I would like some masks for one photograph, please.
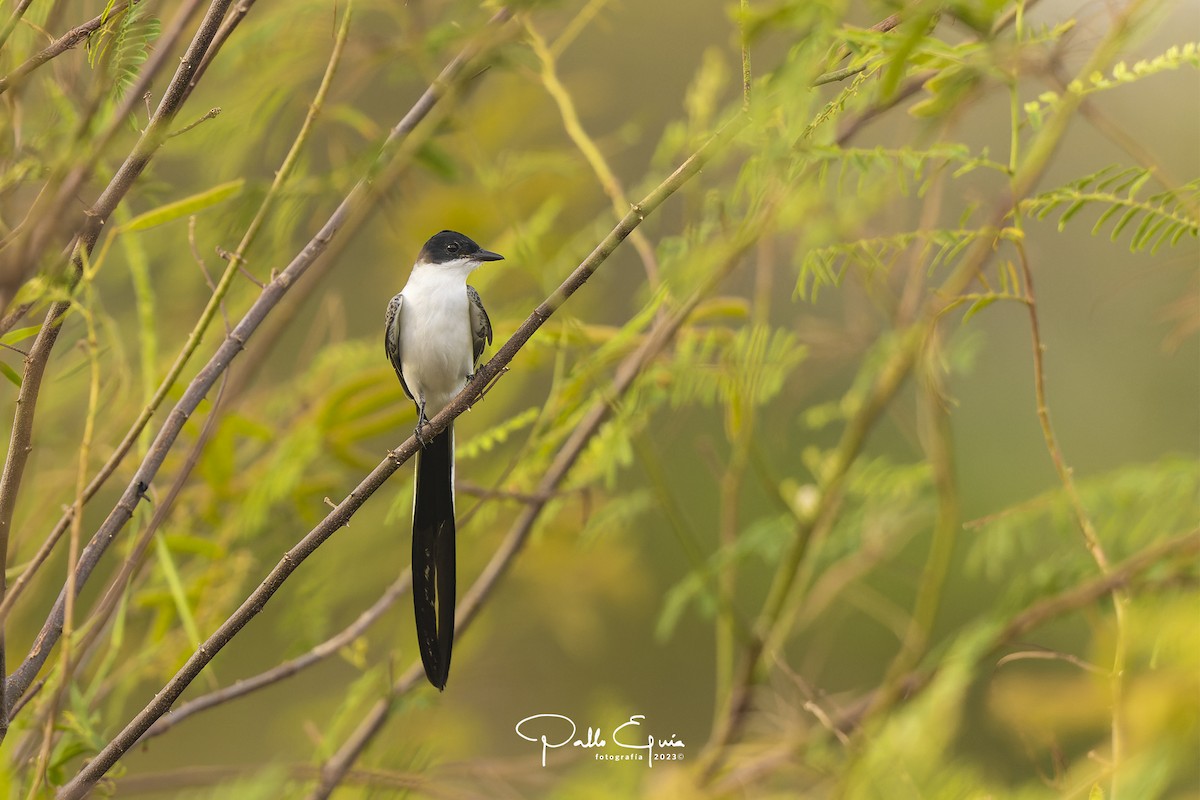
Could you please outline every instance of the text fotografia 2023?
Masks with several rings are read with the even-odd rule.
[[[687,746],[672,733],[668,738],[657,738],[652,734],[639,732],[646,717],[639,714],[630,716],[627,721],[613,729],[611,736],[612,745],[623,750],[618,753],[598,752],[593,755],[597,761],[645,761],[650,768],[655,761],[678,761],[684,759],[683,747]],[[516,724],[515,731],[521,738],[541,745],[541,766],[546,767],[547,751],[569,745],[585,749],[605,748],[609,744],[599,727],[588,727],[585,738],[576,738],[577,726],[571,718],[560,714],[544,713],[526,717]]]

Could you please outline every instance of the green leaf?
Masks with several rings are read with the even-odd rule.
[[[6,334],[0,338],[0,343],[11,345],[36,335],[41,329],[41,325],[35,325],[11,330]]]
[[[189,603],[187,592],[165,539],[159,532],[155,537],[155,548],[157,557],[172,598],[174,605],[191,643],[199,644],[205,640],[200,633]]]
[[[999,298],[995,295],[989,295],[976,300],[965,313],[962,320],[962,324],[966,324],[972,317],[995,302]]]
[[[19,388],[22,384],[22,378],[11,366],[3,362],[0,362],[0,372],[10,381]]]
[[[165,205],[139,215],[120,227],[117,232],[123,233],[140,231],[170,222],[185,216],[189,216],[233,197],[240,193],[246,180],[239,178],[199,193]]]

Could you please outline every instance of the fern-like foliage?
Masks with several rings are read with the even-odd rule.
[[[1163,72],[1176,70],[1186,66],[1200,69],[1200,44],[1192,41],[1182,45],[1173,46],[1159,56],[1152,59],[1139,60],[1131,66],[1123,61],[1116,64],[1108,76],[1098,71],[1091,74],[1086,81],[1075,79],[1066,88],[1067,93],[1083,96],[1125,85]],[[1057,105],[1061,98],[1057,92],[1047,91],[1039,95],[1037,99],[1025,103],[1024,110],[1031,126],[1035,129],[1040,127],[1047,111]]]
[[[122,98],[133,84],[142,65],[148,59],[152,42],[158,38],[161,28],[161,21],[150,15],[145,3],[137,3],[121,14],[112,16],[89,41],[88,50],[89,63],[94,68],[104,63],[112,78],[113,97]]]
[[[114,91],[117,97],[123,96],[134,83],[141,65],[148,59],[151,43],[159,37],[161,22],[155,17],[150,16],[144,6],[140,5],[132,8],[119,27],[113,47],[113,59],[111,67],[114,80]]]
[[[1200,179],[1193,180],[1175,191],[1166,191],[1143,197],[1139,193],[1153,175],[1148,169],[1109,167],[1022,202],[1022,211],[1042,219],[1063,208],[1057,221],[1060,232],[1080,211],[1092,205],[1105,208],[1092,228],[1093,235],[1098,234],[1111,222],[1110,240],[1116,241],[1127,228],[1134,230],[1129,244],[1132,251],[1149,250],[1153,254],[1164,244],[1176,245],[1183,236],[1197,237],[1200,233]]]
[[[1095,574],[1095,564],[1079,544],[1079,531],[1069,499],[1059,486],[1011,508],[969,525],[976,530],[966,563],[968,571],[993,579],[1009,574],[1014,565],[1033,565],[1023,571],[1024,580],[1010,584],[1003,606],[1017,609],[1037,598]],[[1081,500],[1095,522],[1099,536],[1111,559],[1121,560],[1150,543],[1160,541],[1194,527],[1196,502],[1200,495],[1200,472],[1193,457],[1170,456],[1153,463],[1131,465],[1079,481]]]
[[[818,166],[818,179],[822,185],[827,185],[832,177],[838,195],[842,197],[847,179],[854,178],[857,182],[855,189],[857,194],[863,194],[868,184],[875,182],[883,175],[905,195],[914,194],[922,196],[929,187],[931,178],[940,167],[954,165],[953,177],[957,178],[981,168],[1005,172],[1006,166],[990,159],[986,150],[977,156],[966,145],[951,143],[938,143],[928,149],[874,147],[866,148],[813,147],[807,153]]]
[[[738,436],[750,409],[768,402],[780,392],[788,375],[805,358],[806,352],[791,332],[779,329],[773,331],[765,326],[757,325],[743,328],[732,334],[723,329],[712,329],[703,336],[682,338],[676,357],[675,374],[670,387],[672,405],[679,407],[692,402],[710,406],[719,403],[725,408],[727,431],[732,438]]]
[[[887,236],[855,240],[812,250],[806,253],[801,261],[796,293],[804,299],[815,299],[820,287],[839,285],[847,269],[856,266],[871,272],[889,270],[896,259],[916,245],[922,246],[924,250],[922,258],[930,272],[954,261],[969,244],[982,237],[1001,239],[1016,239],[1020,233],[1010,228],[999,229],[982,228],[978,229],[934,229],[903,232]]]
[[[472,437],[463,443],[456,446],[456,457],[460,460],[467,460],[489,452],[505,442],[513,435],[521,430],[530,426],[536,421],[541,412],[541,407],[534,406],[507,418],[498,424]]]

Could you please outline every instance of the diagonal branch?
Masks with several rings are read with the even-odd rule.
[[[406,569],[382,594],[373,604],[359,615],[351,624],[305,653],[248,678],[239,680],[227,687],[213,691],[182,704],[154,722],[142,737],[141,742],[163,734],[193,715],[244,696],[285,679],[319,662],[350,644],[361,635],[409,589],[411,582],[411,572]]]

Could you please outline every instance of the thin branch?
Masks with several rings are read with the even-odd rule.
[[[188,132],[204,122],[217,117],[223,110],[219,107],[214,107],[192,122],[177,130],[170,132],[167,137],[168,139],[177,137]]]
[[[184,101],[188,98],[224,45],[254,5],[257,0],[239,0],[227,14],[195,72],[191,81],[184,93]]]
[[[1008,654],[996,661],[996,667],[1025,660],[1047,660],[1062,661],[1071,664],[1091,673],[1105,677],[1110,676],[1110,670],[1099,667],[1071,654],[1043,649],[1017,651]]]
[[[743,103],[743,109],[748,111],[751,101],[752,78],[751,59],[747,26],[749,11],[749,0],[740,0],[738,25],[739,31],[739,40],[741,52],[741,63]]]
[[[890,664],[870,715],[880,714],[898,699],[903,677],[915,667],[927,650],[958,535],[961,530],[961,504],[954,462],[954,448],[946,399],[940,390],[938,370],[942,369],[934,353],[925,358],[925,372],[921,401],[923,422],[921,439],[926,458],[932,468],[934,485],[937,496],[937,513],[927,559],[917,585],[917,594],[910,621],[899,650]]]
[[[1050,417],[1045,382],[1044,359],[1045,347],[1041,338],[1032,270],[1022,241],[1018,239],[1015,243],[1029,301],[1027,305],[1032,345],[1036,411],[1046,447],[1084,539],[1085,545],[1102,575],[1111,574],[1112,567],[1092,521],[1084,506],[1071,470],[1059,445]],[[1110,795],[1114,800],[1118,794],[1118,768],[1122,762],[1124,747],[1123,678],[1127,659],[1126,610],[1128,606],[1128,597],[1121,589],[1114,587],[1111,594],[1114,611],[1115,630],[1113,664],[1109,677],[1111,701],[1110,761],[1112,765]]]
[[[9,549],[9,540],[13,515],[23,474],[32,445],[34,412],[49,353],[61,329],[61,314],[66,304],[57,303],[52,305],[25,362],[22,381],[16,401],[17,407],[10,436],[10,442],[0,481],[0,597],[8,590],[5,571]],[[7,733],[10,709],[15,698],[5,687],[0,687],[0,740]],[[0,677],[6,674],[4,626],[0,617]]]
[[[85,345],[89,364],[89,385],[84,425],[77,458],[75,504],[77,522],[71,526],[68,552],[64,622],[65,639],[57,675],[59,683],[47,706],[41,747],[28,795],[34,798],[41,783],[46,780],[46,770],[50,760],[56,726],[56,718],[69,689],[77,659],[72,635],[76,627],[75,606],[77,598],[77,588],[71,566],[78,555],[81,532],[82,495],[86,483],[100,397],[101,371],[99,357],[99,345],[91,302],[86,302],[86,307],[80,309],[86,325]],[[92,297],[91,270],[84,278],[85,299]]]
[[[398,579],[391,584],[377,600],[348,626],[303,654],[251,677],[239,680],[228,687],[207,693],[180,705],[169,714],[158,719],[144,734],[141,742],[165,733],[192,715],[247,695],[285,679],[323,660],[356,640],[411,587],[411,572],[407,568]]]
[[[1191,559],[1200,554],[1200,528],[1149,546],[1117,565],[1106,574],[1035,604],[1011,619],[996,637],[993,652],[1007,643],[1024,637],[1027,633],[1051,619],[1073,610],[1093,604],[1116,589],[1128,588],[1134,578],[1170,558]]]
[[[100,640],[100,636],[113,612],[117,609],[137,570],[144,562],[144,557],[156,535],[168,518],[171,510],[199,461],[204,448],[216,430],[223,406],[228,374],[223,377],[209,412],[199,433],[186,455],[166,493],[160,498],[155,498],[154,512],[132,548],[89,614],[88,621],[90,628],[82,637],[81,650],[88,650]]]
[[[18,0],[17,4],[12,14],[0,30],[0,50],[4,47],[8,39],[12,32],[19,23],[33,0]]]
[[[1167,559],[1178,559],[1185,568],[1193,570],[1195,557],[1200,556],[1200,528],[1149,546],[1114,567],[1110,574],[1096,578],[1038,602],[1013,617],[994,637],[984,657],[995,655],[1011,643],[1024,637],[1031,631],[1052,620],[1095,603],[1118,589],[1133,589],[1137,578],[1150,571],[1161,569]],[[860,726],[866,714],[875,702],[875,692],[871,692],[834,715],[835,725],[843,731],[850,731]],[[910,701],[935,678],[936,671],[910,673],[901,683],[903,696]],[[1169,585],[1169,581],[1150,583],[1152,587]]]
[[[612,205],[615,215],[619,218],[626,213],[629,202],[624,189],[596,144],[584,128],[576,110],[573,99],[558,77],[554,56],[550,47],[527,18],[524,23],[530,45],[541,64],[541,76],[545,89],[557,105],[566,132],[588,163]],[[660,282],[659,269],[653,246],[640,230],[635,230],[630,237],[632,243],[641,260],[651,290],[656,289]]]
[[[985,660],[1034,629],[1063,615],[1088,606],[1110,594],[1115,587],[1133,588],[1137,578],[1148,571],[1161,569],[1168,559],[1178,559],[1181,566],[1190,569],[1192,559],[1200,553],[1200,528],[1186,534],[1166,540],[1145,549],[1116,566],[1111,576],[1098,578],[1036,603],[1018,614],[995,636],[981,659]],[[877,696],[884,689],[876,689],[829,715],[834,730],[845,736],[860,728],[868,712],[878,702]],[[936,669],[923,672],[911,672],[900,681],[900,694],[906,702],[915,699],[933,680],[937,673]],[[1172,585],[1173,577],[1145,583],[1146,590],[1154,590]],[[731,774],[713,785],[716,791],[726,791],[730,788]],[[788,751],[794,756],[796,744]]]
[[[861,73],[871,65],[865,64],[827,72],[814,79],[812,83],[813,87],[844,80]],[[881,33],[887,33],[894,29],[904,20],[900,13],[894,13],[871,26],[869,30]],[[843,45],[835,60],[842,61],[852,53],[848,45]],[[919,5],[919,2],[912,5]]]

